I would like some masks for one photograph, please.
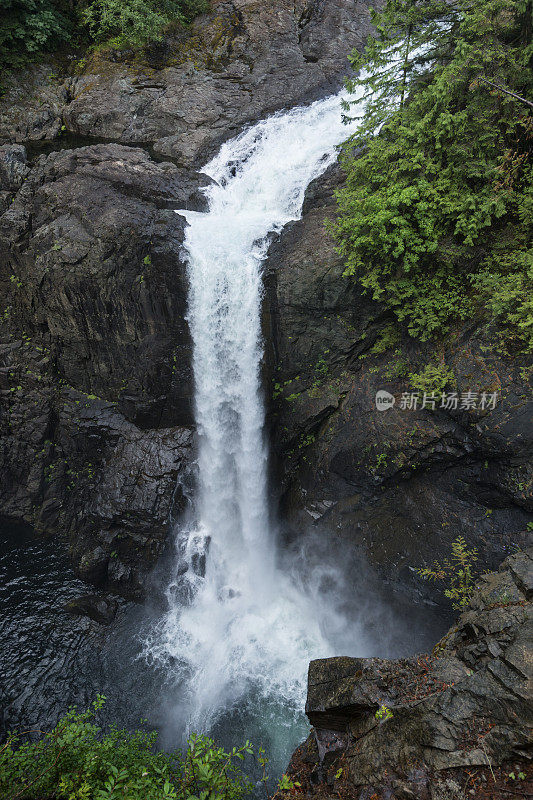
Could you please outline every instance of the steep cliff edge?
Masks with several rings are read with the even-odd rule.
[[[335,797],[363,800],[430,800],[454,800],[465,797],[484,798],[529,797],[533,786],[531,725],[533,660],[531,655],[533,576],[533,548],[507,558],[498,572],[482,576],[469,608],[430,654],[401,660],[337,658],[315,661],[310,664],[306,712],[314,729],[306,743],[294,754],[288,773],[298,785],[291,796],[324,798]]]
[[[114,52],[96,55],[83,62],[44,64],[6,79],[0,109],[0,514],[11,521],[24,520],[43,533],[67,535],[77,573],[92,584],[138,599],[144,595],[146,574],[163,548],[172,517],[184,507],[182,484],[193,457],[191,350],[186,315],[187,282],[181,251],[185,221],[173,213],[174,208],[201,209],[202,198],[197,189],[207,181],[195,171],[221,141],[256,119],[278,109],[307,101],[338,87],[348,67],[346,53],[363,42],[370,28],[368,5],[350,0],[260,3],[250,0],[212,3],[212,11],[141,54]]]
[[[531,366],[525,357],[508,355],[499,347],[497,336],[482,319],[468,321],[444,340],[423,343],[409,337],[389,339],[392,319],[349,278],[323,221],[335,214],[334,190],[343,183],[342,171],[336,166],[310,186],[302,220],[288,226],[271,248],[266,266],[271,347],[269,351],[272,378],[271,407],[275,451],[283,489],[282,502],[290,533],[311,528],[364,550],[369,560],[385,580],[414,599],[439,599],[429,585],[420,581],[413,569],[449,552],[451,542],[459,535],[478,547],[486,569],[494,567],[514,546],[530,539],[528,525],[533,507]],[[458,400],[469,391],[475,394],[477,408],[440,408],[440,401],[425,408],[402,408],[402,395],[414,391],[408,374],[421,372],[427,364],[443,363],[454,373]],[[377,390],[385,390],[396,399],[393,407],[378,411],[375,400]],[[496,406],[481,408],[481,396],[496,393]]]
[[[142,151],[115,145],[99,145],[49,154],[35,165],[0,221],[0,241],[3,251],[1,286],[5,301],[1,345],[2,451],[1,511],[5,517],[28,521],[42,532],[68,534],[79,575],[92,582],[138,598],[142,593],[143,575],[160,551],[171,513],[182,508],[182,498],[176,488],[178,476],[188,461],[192,444],[190,394],[190,345],[185,321],[186,289],[184,271],[178,257],[185,222],[167,206],[189,200],[189,185],[173,164],[155,164]]]

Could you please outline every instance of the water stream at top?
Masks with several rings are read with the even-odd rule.
[[[272,234],[301,215],[306,187],[336,159],[336,147],[356,127],[343,125],[340,94],[263,120],[222,146],[218,155],[202,170],[217,182],[207,188],[208,212],[181,212],[188,220],[185,244],[190,285],[188,318],[194,346],[195,405],[199,440],[198,470],[194,500],[189,518],[181,522],[176,535],[177,561],[175,577],[168,589],[169,610],[145,646],[150,658],[171,668],[185,685],[188,722],[193,730],[209,729],[219,713],[251,694],[302,708],[306,670],[310,658],[331,655],[336,611],[276,565],[275,526],[270,522],[267,498],[267,450],[263,436],[264,406],[260,383],[262,348],[260,322],[262,295],[261,267]]]

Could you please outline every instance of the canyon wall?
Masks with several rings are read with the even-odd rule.
[[[479,549],[482,566],[493,569],[514,547],[523,545],[532,538],[528,525],[533,507],[531,362],[527,356],[506,353],[496,332],[482,318],[470,320],[439,341],[423,342],[398,335],[393,316],[363,294],[353,278],[343,276],[344,264],[324,223],[335,215],[335,191],[343,182],[343,172],[336,166],[309,187],[302,220],[289,225],[271,248],[266,267],[269,314],[273,436],[282,489],[282,504],[290,535],[307,527],[360,548],[383,579],[416,599],[438,599],[440,595],[418,577],[413,569],[449,554],[452,541],[460,535]],[[402,408],[402,396],[414,391],[409,374],[419,374],[427,364],[444,364],[455,375],[458,408],[442,408],[440,399],[424,408]],[[394,406],[378,411],[375,400],[378,390],[385,390],[396,399]],[[476,407],[461,409],[461,399],[470,390]]]
[[[182,253],[184,222],[174,209],[202,209],[201,187],[208,181],[196,171],[224,140],[270,112],[314,99],[337,89],[349,67],[346,55],[355,46],[361,46],[371,27],[366,3],[279,0],[269,4],[236,0],[213,3],[212,11],[139,54],[115,52],[52,61],[8,77],[0,106],[0,509],[5,519],[29,523],[42,533],[67,536],[76,572],[93,584],[140,600],[147,573],[161,552],[173,518],[182,510],[188,465],[194,457],[190,336],[185,318],[187,285]]]
[[[368,5],[350,0],[278,0],[274,3],[237,0],[213,3],[212,11],[139,54],[116,51],[55,60],[10,77],[0,104],[0,500],[2,516],[32,524],[39,532],[66,536],[77,573],[96,586],[141,599],[147,573],[163,549],[172,520],[184,508],[188,468],[194,458],[191,346],[186,319],[187,282],[182,249],[184,222],[174,209],[202,210],[201,187],[209,181],[197,171],[222,142],[259,117],[336,91],[349,69],[346,54],[363,43],[371,29]],[[436,344],[386,338],[392,320],[343,273],[343,264],[323,223],[335,213],[334,192],[343,177],[334,167],[310,187],[302,220],[290,225],[273,244],[265,268],[265,378],[276,475],[288,537],[312,528],[363,551],[383,579],[416,599],[437,599],[412,569],[445,552],[458,534],[479,547],[484,564],[491,565],[527,538],[532,501],[530,366],[499,349],[497,336],[482,320],[471,320]],[[399,397],[410,389],[406,374],[443,359],[456,375],[458,392],[498,393],[494,409],[401,409]],[[374,403],[378,388],[398,398],[395,407],[380,413]]]

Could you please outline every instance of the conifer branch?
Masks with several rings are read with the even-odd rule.
[[[485,83],[497,90],[511,96],[532,108],[533,108],[533,102],[526,99],[506,88],[494,83],[483,77],[478,77],[478,81]]]

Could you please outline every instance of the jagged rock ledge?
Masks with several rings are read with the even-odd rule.
[[[314,728],[306,742],[295,752],[288,770],[301,796],[321,798],[352,798],[356,800],[388,800],[412,798],[419,800],[456,800],[466,798],[532,797],[533,782],[531,725],[533,721],[532,687],[533,579],[533,547],[506,558],[499,571],[481,577],[470,606],[431,653],[400,660],[341,657],[314,661],[310,663],[306,712]],[[383,705],[385,709],[379,720],[375,715]]]

